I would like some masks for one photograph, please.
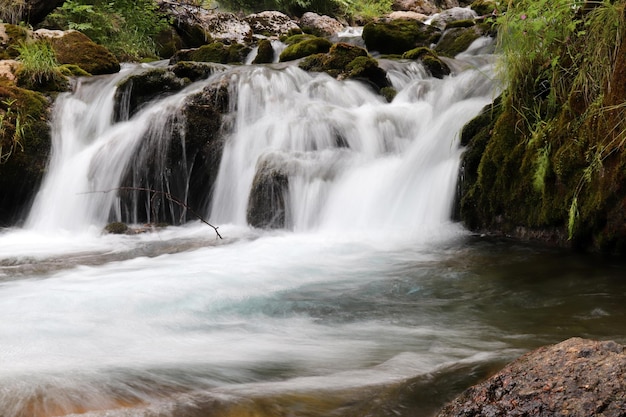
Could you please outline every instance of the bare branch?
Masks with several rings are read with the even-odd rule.
[[[141,191],[148,192],[153,194],[152,199],[158,195],[164,196],[167,200],[172,202],[186,209],[194,216],[203,223],[207,225],[212,228],[220,239],[224,239],[219,232],[217,227],[209,223],[204,217],[199,214],[183,201],[173,196],[169,193],[164,191],[160,191],[148,188],[138,187],[119,187],[112,189],[108,190],[94,191],[84,193],[84,194],[97,193],[107,193],[117,191]]]

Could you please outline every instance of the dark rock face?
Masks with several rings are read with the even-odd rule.
[[[467,390],[459,397],[440,411],[437,417],[490,417],[503,416],[545,417],[560,416],[583,417],[593,416],[620,417],[626,416],[626,347],[610,341],[602,342],[573,338],[559,344],[540,348],[523,356],[486,381]]]
[[[256,171],[251,190],[248,203],[247,222],[254,227],[269,229],[270,228],[281,228],[285,227],[286,217],[286,206],[285,197],[288,190],[289,179],[287,170],[283,160],[278,155],[269,154],[259,160],[257,164]]]
[[[274,61],[274,57],[275,53],[272,45],[270,41],[266,39],[259,41],[257,54],[252,63],[255,64],[260,64],[271,63]]]
[[[64,0],[26,0],[26,5],[23,17],[28,24],[34,25],[43,21],[45,17],[57,7],[61,6],[64,2]]]
[[[403,19],[389,22],[372,22],[367,24],[363,30],[363,38],[369,51],[376,51],[382,54],[401,54],[409,50],[422,46],[428,47],[438,41],[441,36],[441,31],[437,28],[433,26],[425,24],[416,20]]]

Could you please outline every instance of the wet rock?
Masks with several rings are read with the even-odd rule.
[[[439,55],[452,58],[458,54],[465,51],[476,39],[486,34],[482,26],[478,25],[468,27],[456,27],[445,31],[442,37],[436,46],[435,50]]]
[[[139,74],[131,75],[119,84],[115,94],[115,120],[127,120],[140,110],[143,105],[160,96],[164,96],[172,94],[179,91],[187,85],[189,81],[178,77],[173,72],[168,69],[162,68],[156,68]]]
[[[264,12],[252,14],[245,17],[245,20],[250,26],[255,35],[260,35],[268,37],[277,37],[291,33],[300,32],[300,28],[296,22],[283,13],[278,11],[264,11]]]
[[[259,64],[272,63],[274,60],[274,55],[275,55],[273,47],[270,40],[264,39],[259,42],[257,54],[252,63],[255,64]]]
[[[300,26],[304,29],[309,30],[316,35],[330,37],[340,32],[344,29],[344,25],[334,18],[324,15],[320,15],[313,12],[305,12],[300,19]]]
[[[442,30],[446,28],[447,24],[456,21],[463,20],[474,19],[478,16],[475,11],[469,8],[455,7],[444,11],[434,16],[431,21],[431,25],[437,27]]]
[[[286,219],[286,194],[288,190],[289,179],[286,166],[279,154],[269,154],[259,159],[248,202],[247,221],[253,227],[268,229],[284,228]]]
[[[299,42],[293,43],[286,47],[280,55],[280,61],[283,62],[295,60],[301,58],[315,54],[328,52],[333,44],[325,38],[313,37],[311,38],[305,39]]]
[[[183,61],[176,64],[169,68],[178,78],[190,80],[188,81],[192,82],[207,78],[213,73],[220,70],[222,66],[216,64],[199,62]]]
[[[378,63],[374,58],[370,57],[365,49],[346,43],[337,43],[332,46],[328,53],[312,55],[306,58],[300,63],[299,67],[307,71],[324,72],[338,79],[355,79],[364,81],[372,86],[377,91],[390,86],[390,82],[385,71],[379,67]]]
[[[436,52],[426,47],[421,47],[405,52],[402,56],[403,59],[420,60],[424,66],[430,73],[434,77],[440,79],[451,73],[451,71],[448,65],[440,59]]]
[[[57,59],[60,64],[73,64],[78,66],[87,72],[94,75],[117,73],[120,69],[120,64],[116,57],[106,48],[95,43],[85,35],[77,31],[71,30],[58,33],[59,31],[39,32],[39,36],[43,37],[47,36],[55,52]]]
[[[363,38],[369,51],[376,51],[382,54],[401,54],[409,50],[422,46],[429,47],[438,41],[441,36],[441,31],[435,27],[415,20],[402,19],[386,22],[372,22],[367,24],[363,30]]]
[[[211,196],[212,187],[216,177],[223,149],[223,118],[229,107],[228,83],[224,81],[217,81],[206,87],[200,92],[186,98],[179,112],[170,116],[169,127],[171,131],[167,141],[159,142],[147,149],[137,149],[129,165],[130,169],[125,175],[122,186],[136,189],[145,188],[158,191],[158,193],[139,191],[120,195],[121,213],[134,213],[138,218],[129,218],[134,222],[166,222],[170,224],[179,224],[189,220],[197,220],[195,213],[204,213]],[[150,207],[149,214],[143,210],[136,210],[136,207]]]
[[[104,230],[106,233],[113,234],[126,234],[129,230],[129,228],[127,224],[120,222],[114,222],[107,224]]]
[[[603,342],[572,338],[559,344],[540,348],[521,357],[487,380],[467,390],[439,412],[438,417],[475,417],[508,416],[542,417],[557,416],[586,417],[590,416],[621,417],[626,415],[626,347],[610,341]]]

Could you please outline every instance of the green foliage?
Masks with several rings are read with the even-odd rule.
[[[550,165],[550,145],[546,144],[544,147],[540,148],[537,152],[537,157],[535,163],[535,171],[533,177],[533,186],[536,191],[543,193],[545,190],[545,181]]]
[[[58,8],[48,18],[51,23],[61,28],[78,30],[84,33],[97,43],[105,46],[120,58],[124,60],[135,60],[149,56],[155,56],[156,45],[153,38],[163,29],[167,27],[167,20],[158,13],[158,6],[154,0],[118,0],[114,1],[96,0],[66,0],[62,6]]]
[[[17,151],[23,151],[24,124],[22,115],[13,109],[16,100],[7,98],[1,102],[0,106],[5,108],[4,109],[0,108],[0,164],[6,163],[13,153]]]

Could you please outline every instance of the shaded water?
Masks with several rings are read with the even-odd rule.
[[[3,231],[0,239],[0,417],[39,417],[87,413],[91,416],[352,416],[375,415],[429,416],[452,395],[528,349],[574,336],[625,340],[626,290],[625,264],[473,236],[449,220],[459,163],[458,130],[494,96],[490,56],[471,55],[453,63],[459,73],[444,80],[430,80],[419,65],[387,66],[399,96],[390,105],[357,82],[339,82],[324,75],[311,75],[290,67],[254,67],[225,70],[179,94],[152,103],[128,121],[112,123],[110,95],[116,80],[103,78],[58,102],[55,149],[48,174],[25,229]],[[134,236],[100,235],[103,224],[122,215],[115,195],[92,192],[117,187],[131,150],[164,140],[185,96],[222,77],[228,77],[237,104],[212,202],[205,211],[227,239],[219,241],[205,225],[194,223]],[[259,231],[245,226],[248,193],[259,160],[285,163],[289,170],[287,231]]]

